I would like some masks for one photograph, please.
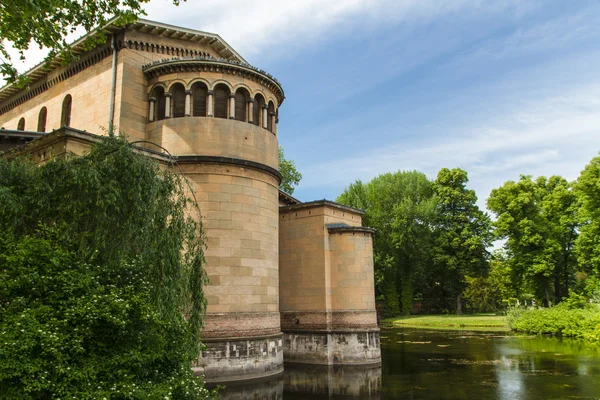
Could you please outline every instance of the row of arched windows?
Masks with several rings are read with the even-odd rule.
[[[278,118],[273,101],[266,104],[263,96],[259,93],[252,98],[249,92],[244,88],[239,88],[232,94],[228,86],[224,84],[217,84],[211,93],[203,82],[196,82],[187,93],[182,83],[174,84],[169,93],[161,86],[155,87],[151,93],[150,110],[150,121],[159,120],[171,117],[176,118],[187,116],[203,117],[212,116],[217,118],[232,119],[264,127],[274,133],[273,123]],[[186,98],[189,94],[189,105],[186,105]]]
[[[71,95],[66,95],[63,101],[61,115],[61,126],[70,126],[71,117],[72,99]],[[38,115],[37,132],[46,132],[47,111],[47,107],[42,107]],[[25,131],[25,118],[21,117],[19,121],[17,126],[17,130],[21,131]]]

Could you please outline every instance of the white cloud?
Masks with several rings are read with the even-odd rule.
[[[283,53],[294,53],[302,48],[317,46],[327,40],[327,35],[333,35],[346,25],[354,29],[347,34],[362,35],[364,31],[386,23],[409,19],[426,20],[465,9],[480,10],[485,2],[487,12],[508,6],[522,8],[518,1],[499,1],[491,3],[480,0],[455,0],[451,1],[425,0],[341,0],[332,1],[312,0],[293,1],[269,0],[256,1],[238,0],[229,0],[226,4],[219,0],[202,0],[183,3],[178,7],[173,7],[167,2],[152,2],[147,6],[148,18],[196,29],[218,33],[237,50],[246,57],[261,55],[261,57],[279,56]],[[274,48],[279,53],[273,54]]]
[[[303,178],[301,189],[344,185],[359,179],[366,181],[384,172],[400,170],[420,170],[433,178],[441,167],[459,167],[468,171],[472,187],[478,192],[481,206],[491,189],[500,186],[504,181],[518,179],[520,174],[547,175],[558,174],[572,180],[576,178],[583,167],[600,150],[600,84],[575,87],[568,92],[550,98],[534,100],[498,120],[481,122],[481,127],[460,133],[461,127],[448,128],[442,139],[436,134],[415,141],[391,143],[381,148],[371,149],[356,156],[339,159],[302,168]]]

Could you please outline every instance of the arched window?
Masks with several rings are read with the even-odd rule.
[[[249,95],[246,89],[241,88],[236,91],[235,96],[235,119],[239,121],[245,122],[247,119],[247,106],[248,108],[247,102]]]
[[[192,91],[193,104],[192,111],[192,116],[206,117],[207,113],[207,98],[208,90],[206,86],[202,83],[198,83],[193,86]]]
[[[273,116],[275,115],[275,111],[274,104],[271,100],[268,105],[267,118],[267,126],[269,131],[272,132],[273,132]]]
[[[173,112],[172,114],[174,118],[183,117],[185,116],[185,97],[186,99],[185,89],[183,85],[178,83],[171,88],[173,106],[172,104],[172,108]]]
[[[63,100],[61,117],[61,127],[68,126],[66,127],[70,126],[71,121],[71,117],[72,99],[71,95],[67,95]]]
[[[17,130],[23,131],[24,129],[25,131],[25,119],[23,118],[21,118],[18,123]]]
[[[265,101],[262,95],[258,94],[257,94],[254,99],[253,110],[253,123],[258,126],[262,126],[262,107],[265,103]]]
[[[224,84],[220,84],[215,87],[214,92],[214,103],[215,109],[214,116],[217,118],[223,118],[228,119],[228,110],[229,96],[230,92],[228,87]]]
[[[39,112],[38,121],[37,131],[40,132],[45,132],[46,130],[47,111],[47,107],[43,107]]]
[[[164,88],[158,85],[152,92],[152,97],[156,98],[155,105],[155,111],[154,115],[156,120],[161,120],[165,119],[165,110],[166,100]]]

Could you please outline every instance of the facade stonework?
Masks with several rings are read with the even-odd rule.
[[[0,89],[0,148],[6,158],[25,154],[39,164],[67,154],[83,154],[114,126],[116,133],[126,135],[137,151],[150,155],[165,167],[185,175],[199,204],[207,242],[205,269],[211,283],[205,289],[208,306],[201,337],[206,345],[194,369],[205,376],[207,382],[224,382],[272,376],[283,372],[283,361],[329,365],[340,364],[368,364],[380,362],[379,333],[375,312],[372,242],[373,231],[362,226],[360,211],[330,202],[301,203],[278,189],[281,178],[278,169],[278,111],[285,97],[280,83],[266,72],[251,66],[218,35],[181,28],[150,21],[141,20],[124,28],[109,24],[107,43],[85,53],[78,40],[72,47],[80,53],[80,61],[68,66],[35,67],[29,74],[33,82],[29,91],[9,86]]]

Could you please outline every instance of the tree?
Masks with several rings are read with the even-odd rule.
[[[576,246],[577,257],[585,272],[600,279],[600,155],[591,160],[581,173],[574,187],[575,192],[578,200],[579,210],[578,208],[579,222],[581,223],[580,234],[577,239]]]
[[[477,277],[465,276],[467,286],[463,293],[463,298],[467,303],[469,310],[479,312],[495,312],[506,307],[512,299],[516,299],[516,292],[512,286],[512,271],[505,261],[505,257],[502,251],[497,251],[493,254],[489,264],[489,270],[487,275]]]
[[[0,57],[0,74],[10,83],[26,84],[26,78],[19,75],[12,62],[11,57],[7,49],[7,42],[20,53],[20,59],[24,61],[24,51],[28,49],[33,45],[49,49],[49,53],[46,59],[47,63],[59,56],[64,63],[72,61],[74,57],[68,44],[64,38],[81,26],[87,32],[98,30],[98,34],[90,38],[86,44],[87,48],[91,48],[107,39],[100,29],[106,25],[109,19],[113,17],[119,17],[119,24],[125,25],[132,22],[140,15],[144,15],[142,5],[150,0],[93,0],[89,1],[65,0],[31,1],[9,0],[0,3]],[[174,4],[178,5],[181,0],[173,0]]]
[[[475,277],[484,275],[488,268],[488,262],[489,254],[486,249],[491,243],[491,221],[488,215],[479,209],[476,204],[477,198],[475,191],[466,189],[466,185],[468,181],[467,172],[458,168],[453,169],[443,168],[439,172],[433,187],[438,200],[438,206],[435,237],[433,253],[434,263],[445,272],[447,282],[454,293],[456,300],[456,313],[462,314],[462,300],[461,295],[467,284],[466,276]]]
[[[574,244],[577,237],[576,197],[569,184],[563,177],[553,176],[549,178],[541,177],[533,181],[531,176],[522,176],[518,182],[508,181],[501,187],[492,191],[488,201],[488,208],[496,214],[495,233],[497,238],[506,240],[504,247],[508,256],[507,260],[513,272],[513,284],[519,291],[532,290],[538,298],[542,298],[547,306],[552,300],[550,293],[554,293],[554,299],[557,303],[568,294],[569,285],[573,278],[577,266],[573,251]]]
[[[204,238],[201,227],[192,214],[200,215],[196,202],[186,196],[185,182],[177,175],[161,169],[150,158],[137,154],[122,140],[106,138],[85,156],[60,158],[38,166],[21,159],[10,161],[0,158],[0,257],[0,358],[0,389],[6,397],[24,399],[55,398],[168,398],[197,399],[209,397],[200,379],[193,376],[190,365],[199,355],[199,336],[205,305],[203,286],[206,281],[203,269]]]
[[[425,175],[416,171],[401,171],[380,175],[366,184],[357,181],[346,188],[336,201],[346,205],[363,209],[367,212],[362,220],[364,224],[377,230],[374,240],[374,253],[376,286],[378,293],[383,295],[387,315],[396,315],[400,313],[408,314],[412,306],[415,280],[421,276],[429,261],[431,228],[436,206],[432,185]]]
[[[285,159],[283,147],[279,145],[278,151],[279,171],[282,176],[282,180],[280,184],[279,189],[291,195],[292,195],[296,187],[302,178],[302,174],[296,170],[294,161]]]

